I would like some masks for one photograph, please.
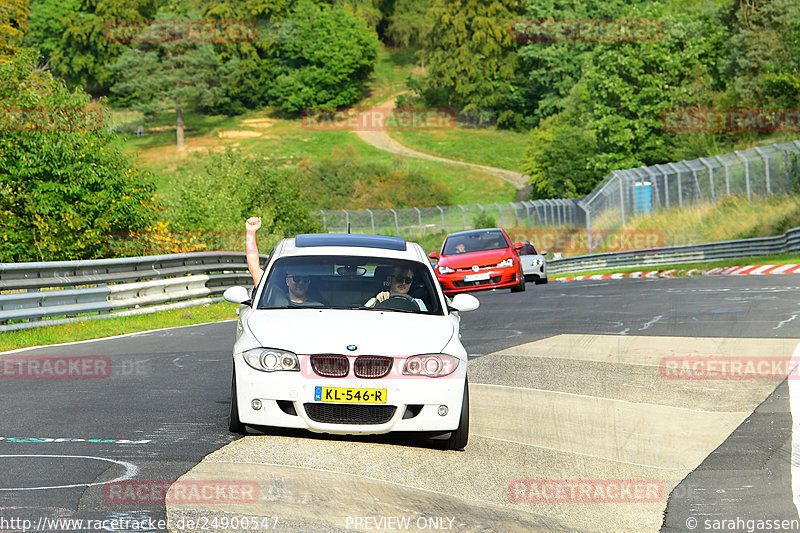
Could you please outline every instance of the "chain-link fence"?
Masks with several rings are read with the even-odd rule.
[[[688,206],[700,203],[713,203],[725,196],[735,194],[751,199],[773,195],[790,193],[792,181],[799,178],[791,175],[792,155],[800,154],[800,140],[790,143],[755,148],[717,156],[611,172],[595,190],[580,201],[587,214],[587,228],[609,228],[624,227],[631,216],[645,215],[657,210]]]
[[[578,205],[578,199],[557,199],[517,202],[399,209],[325,210],[313,212],[326,232],[346,232],[349,226],[351,232],[405,236],[416,236],[427,233],[451,232],[472,229],[479,223],[508,227],[557,226],[585,226],[585,213]]]
[[[755,148],[723,155],[638,168],[613,171],[588,195],[581,199],[562,199],[501,203],[399,209],[323,210],[314,212],[325,231],[382,234],[412,237],[428,233],[451,232],[465,230],[488,224],[506,227],[585,227],[589,233],[593,229],[614,229],[623,227],[632,216],[645,215],[657,210],[714,202],[725,196],[736,194],[751,198],[791,193],[792,181],[800,177],[791,175],[792,157],[800,154],[800,140],[789,143]]]

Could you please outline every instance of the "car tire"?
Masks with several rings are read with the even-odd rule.
[[[548,283],[548,279],[546,278],[541,279],[535,280],[535,282],[537,285],[542,284],[546,284]]]
[[[518,285],[515,286],[511,288],[511,292],[513,293],[520,292],[524,292],[526,288],[525,282],[525,278],[523,274],[521,268],[518,275],[519,281]]]
[[[245,425],[240,421],[239,416],[237,396],[236,385],[235,368],[232,373],[231,398],[229,416],[229,430],[233,433],[246,436],[247,432]]]
[[[449,450],[461,450],[467,445],[469,432],[469,394],[468,381],[465,377],[465,381],[459,427],[449,435],[451,436],[444,442],[444,449]]]

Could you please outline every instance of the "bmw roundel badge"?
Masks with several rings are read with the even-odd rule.
[[[352,344],[346,347],[348,351],[355,351],[359,348],[356,345]]]

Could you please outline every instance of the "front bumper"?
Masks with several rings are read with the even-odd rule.
[[[439,378],[400,376],[390,376],[378,379],[362,379],[354,377],[332,378],[305,375],[300,372],[264,372],[253,369],[237,354],[234,359],[239,417],[242,423],[250,425],[306,429],[315,432],[342,434],[378,434],[396,431],[453,431],[459,426],[466,372],[466,362],[461,361],[453,374]],[[386,404],[348,404],[325,402],[315,399],[315,390],[317,386],[362,389],[386,389]],[[438,415],[439,405],[447,405],[448,411],[445,416]],[[254,398],[261,401],[261,409],[255,410],[251,405]]]
[[[505,268],[496,268],[481,270],[476,273],[471,271],[460,271],[450,274],[446,274],[442,275],[437,272],[437,277],[444,293],[449,294],[464,292],[483,290],[502,288],[509,288],[515,286],[519,283],[518,273],[520,273],[517,266]],[[488,274],[489,276],[487,280],[465,281],[465,277],[474,274]]]

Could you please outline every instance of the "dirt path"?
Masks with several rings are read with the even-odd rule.
[[[404,156],[470,167],[485,171],[502,179],[514,185],[519,192],[525,190],[528,184],[528,177],[520,173],[504,169],[453,160],[416,151],[401,144],[389,136],[385,129],[382,127],[378,129],[360,129],[355,132],[365,142],[381,150]],[[395,107],[395,98],[399,95],[394,95],[387,100],[377,105],[374,109],[379,109],[384,112]],[[369,121],[360,119],[359,124],[369,123]],[[370,114],[370,109],[362,114]]]

